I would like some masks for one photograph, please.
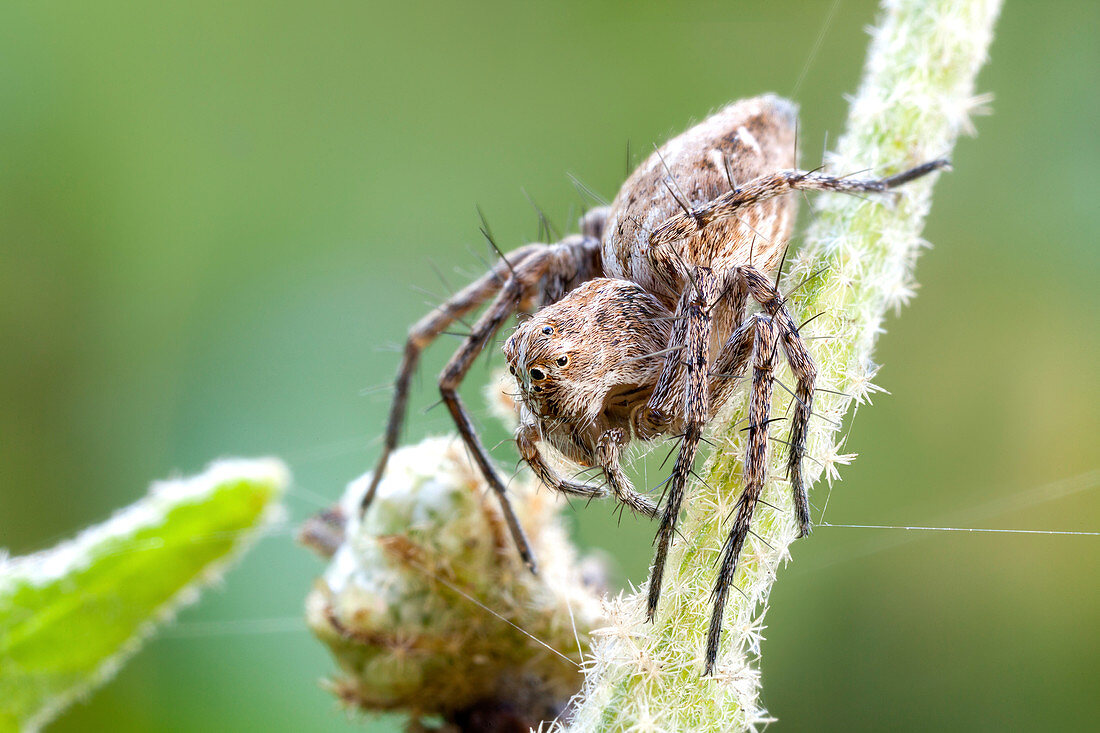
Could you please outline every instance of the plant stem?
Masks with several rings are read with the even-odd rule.
[[[742,555],[724,619],[724,634],[715,678],[702,678],[703,658],[716,568],[740,487],[745,435],[736,421],[745,413],[746,400],[727,413],[714,433],[719,446],[702,473],[707,479],[692,486],[677,540],[670,554],[659,614],[653,624],[645,623],[645,590],[611,604],[611,626],[603,631],[569,730],[578,732],[616,730],[743,730],[770,720],[759,701],[760,677],[757,665],[769,591],[797,533],[780,450],[771,450],[769,482],[754,518],[753,529]],[[913,293],[915,260],[923,244],[920,235],[936,175],[907,184],[897,200],[868,200],[837,195],[820,200],[815,220],[786,280],[790,306],[804,319],[821,313],[803,329],[820,371],[809,435],[806,474],[812,483],[824,473],[832,480],[838,464],[848,463],[838,428],[853,403],[863,403],[875,389],[872,351],[888,310],[899,308]],[[959,133],[970,130],[968,117],[980,100],[972,95],[975,77],[985,60],[1000,0],[886,0],[872,41],[861,87],[851,106],[846,131],[828,165],[836,174],[870,169],[887,174],[950,154]],[[773,415],[787,414],[790,396],[778,389]],[[790,385],[789,373],[779,378]]]

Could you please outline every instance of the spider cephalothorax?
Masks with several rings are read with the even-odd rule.
[[[507,254],[490,271],[411,327],[398,377],[382,453],[362,505],[369,506],[402,426],[410,379],[422,349],[456,320],[490,302],[440,376],[440,391],[464,441],[496,494],[520,553],[533,571],[536,565],[503,487],[456,391],[473,361],[511,315],[534,311],[505,342],[504,352],[520,393],[516,442],[521,457],[547,487],[586,498],[612,495],[635,511],[655,517],[659,507],[632,487],[619,462],[628,442],[668,436],[681,439],[676,460],[665,483],[648,604],[650,618],[657,610],[665,561],[705,426],[743,380],[751,383],[744,481],[716,582],[705,672],[714,668],[725,601],[765,478],[774,366],[782,352],[796,380],[788,440],[788,470],[797,521],[803,535],[810,530],[809,506],[801,468],[814,390],[815,366],[772,276],[782,263],[795,214],[794,190],[880,193],[946,165],[935,160],[886,179],[857,179],[796,170],[795,105],[770,94],[730,105],[656,150],[626,181],[611,206],[590,211],[580,221],[581,232],[554,244],[531,244]],[[601,470],[602,481],[583,482],[562,478],[543,457],[540,446],[550,446],[571,462]]]
[[[671,312],[662,302],[639,286],[626,280],[598,278],[579,286],[568,297],[546,307],[519,325],[504,346],[504,353],[519,388],[522,400],[532,413],[548,420],[568,421],[578,426],[629,428],[630,411],[645,403],[660,372],[660,362],[648,357],[666,346],[671,329]]]

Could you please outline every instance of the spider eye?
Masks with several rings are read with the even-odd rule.
[[[547,335],[551,335],[554,333],[554,329],[551,325],[547,325],[542,328],[542,333]]]
[[[509,370],[510,372],[513,376],[516,375],[516,370],[514,366],[509,366]]]
[[[557,364],[560,366],[564,366],[568,364],[569,360],[568,356],[563,355],[557,359]]]
[[[533,391],[538,392],[542,392],[543,390],[544,389],[540,386],[535,386],[533,389]]]
[[[535,380],[541,380],[545,379],[545,373],[541,370],[537,368],[533,368],[529,370],[531,378]]]

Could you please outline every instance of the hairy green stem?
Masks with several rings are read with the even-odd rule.
[[[659,614],[654,623],[645,623],[645,590],[612,604],[609,625],[598,645],[569,729],[577,732],[617,730],[739,730],[753,728],[770,719],[759,703],[760,678],[757,666],[768,594],[797,531],[780,450],[771,450],[770,476],[739,566],[726,611],[719,663],[714,678],[701,677],[715,571],[740,487],[745,436],[736,420],[746,412],[744,402],[730,410],[715,434],[719,446],[702,473],[707,478],[691,487],[678,538],[670,554]],[[904,304],[913,292],[915,260],[923,244],[920,235],[936,175],[907,184],[896,200],[869,200],[842,196],[822,197],[804,247],[794,259],[785,284],[792,309],[806,318],[821,313],[803,329],[819,368],[806,470],[809,480],[835,476],[836,465],[848,462],[838,428],[853,403],[865,402],[874,388],[873,348],[887,312]],[[846,131],[828,165],[840,174],[869,169],[886,174],[950,154],[958,134],[969,130],[968,117],[980,100],[973,96],[974,80],[986,57],[1000,0],[886,0],[870,49],[861,87],[851,106]],[[773,415],[786,415],[791,397],[779,389]]]

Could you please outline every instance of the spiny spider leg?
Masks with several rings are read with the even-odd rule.
[[[650,234],[650,245],[656,247],[685,239],[701,231],[709,224],[735,216],[740,209],[796,190],[825,191],[847,193],[884,193],[912,180],[949,166],[949,160],[941,159],[923,164],[888,178],[859,178],[831,176],[817,171],[785,170],[757,177],[732,190],[690,210],[671,216]]]
[[[761,314],[753,317],[750,329],[740,330],[738,343],[731,343],[739,355],[746,353],[746,338],[752,342],[753,372],[749,412],[748,441],[744,466],[744,488],[738,500],[735,521],[723,549],[720,568],[713,594],[714,599],[706,650],[705,675],[711,675],[717,657],[724,611],[730,586],[734,583],[737,565],[745,540],[751,528],[751,521],[766,479],[768,425],[773,387],[773,371],[776,354],[776,344],[780,331],[771,317]]]
[[[681,299],[676,315],[686,318],[686,326],[683,355],[686,377],[679,415],[683,422],[683,437],[668,485],[667,497],[656,539],[657,547],[648,592],[647,616],[653,621],[660,596],[665,562],[681,509],[688,476],[692,472],[697,448],[710,413],[709,386],[709,349],[711,333],[711,307],[720,292],[716,279],[710,268],[695,268],[693,283],[688,283],[685,297]]]
[[[788,364],[797,381],[794,410],[789,437],[787,472],[791,485],[793,500],[800,537],[809,535],[811,523],[807,491],[802,474],[802,460],[805,450],[807,424],[811,416],[817,370],[800,335],[796,323],[790,313],[780,292],[770,279],[754,268],[741,268],[740,272],[747,284],[750,294],[772,318],[778,331]]]
[[[732,282],[723,292],[731,304],[733,320],[738,326],[722,346],[711,367],[711,386],[712,416],[731,397],[738,387],[743,376],[743,371],[751,355],[753,319],[746,319],[748,295],[748,288],[744,278],[736,270],[730,278]]]
[[[405,417],[411,378],[417,367],[421,353],[428,346],[455,321],[483,304],[497,293],[509,278],[512,268],[517,267],[534,252],[544,249],[546,245],[532,244],[520,248],[508,254],[506,258],[496,263],[490,271],[440,305],[410,328],[403,355],[395,381],[394,392],[381,452],[372,475],[371,482],[361,501],[360,513],[365,512],[373,500],[391,454],[398,442]]]
[[[655,437],[667,433],[672,420],[682,410],[683,388],[686,377],[684,358],[683,354],[688,326],[688,319],[685,315],[692,300],[694,286],[690,284],[682,295],[673,318],[673,325],[667,348],[664,351],[664,361],[655,387],[645,406],[634,419],[634,428],[642,438]]]
[[[439,381],[440,392],[461,436],[490,487],[497,495],[508,527],[522,559],[532,571],[536,571],[536,562],[524,532],[512,508],[504,486],[476,432],[457,390],[469,369],[489,341],[504,322],[518,310],[522,300],[523,290],[516,275],[509,280],[495,300],[475,324],[471,334],[450,360],[441,374]]]
[[[683,349],[688,319],[678,315],[673,317],[673,331],[667,347],[661,373],[652,395],[634,423],[635,428],[643,438],[668,433],[674,418],[680,411],[686,373]],[[734,273],[706,306],[709,312],[727,319],[728,323],[740,325],[745,322],[748,292],[745,280]],[[727,379],[712,385],[711,416],[725,401],[736,386],[736,380]],[[677,312],[682,314],[697,285],[697,275],[692,275],[689,281],[689,288],[683,293]],[[722,375],[728,371],[718,365],[711,371]],[[686,266],[677,256],[669,254],[681,268]],[[671,248],[666,248],[666,252],[671,252]]]

